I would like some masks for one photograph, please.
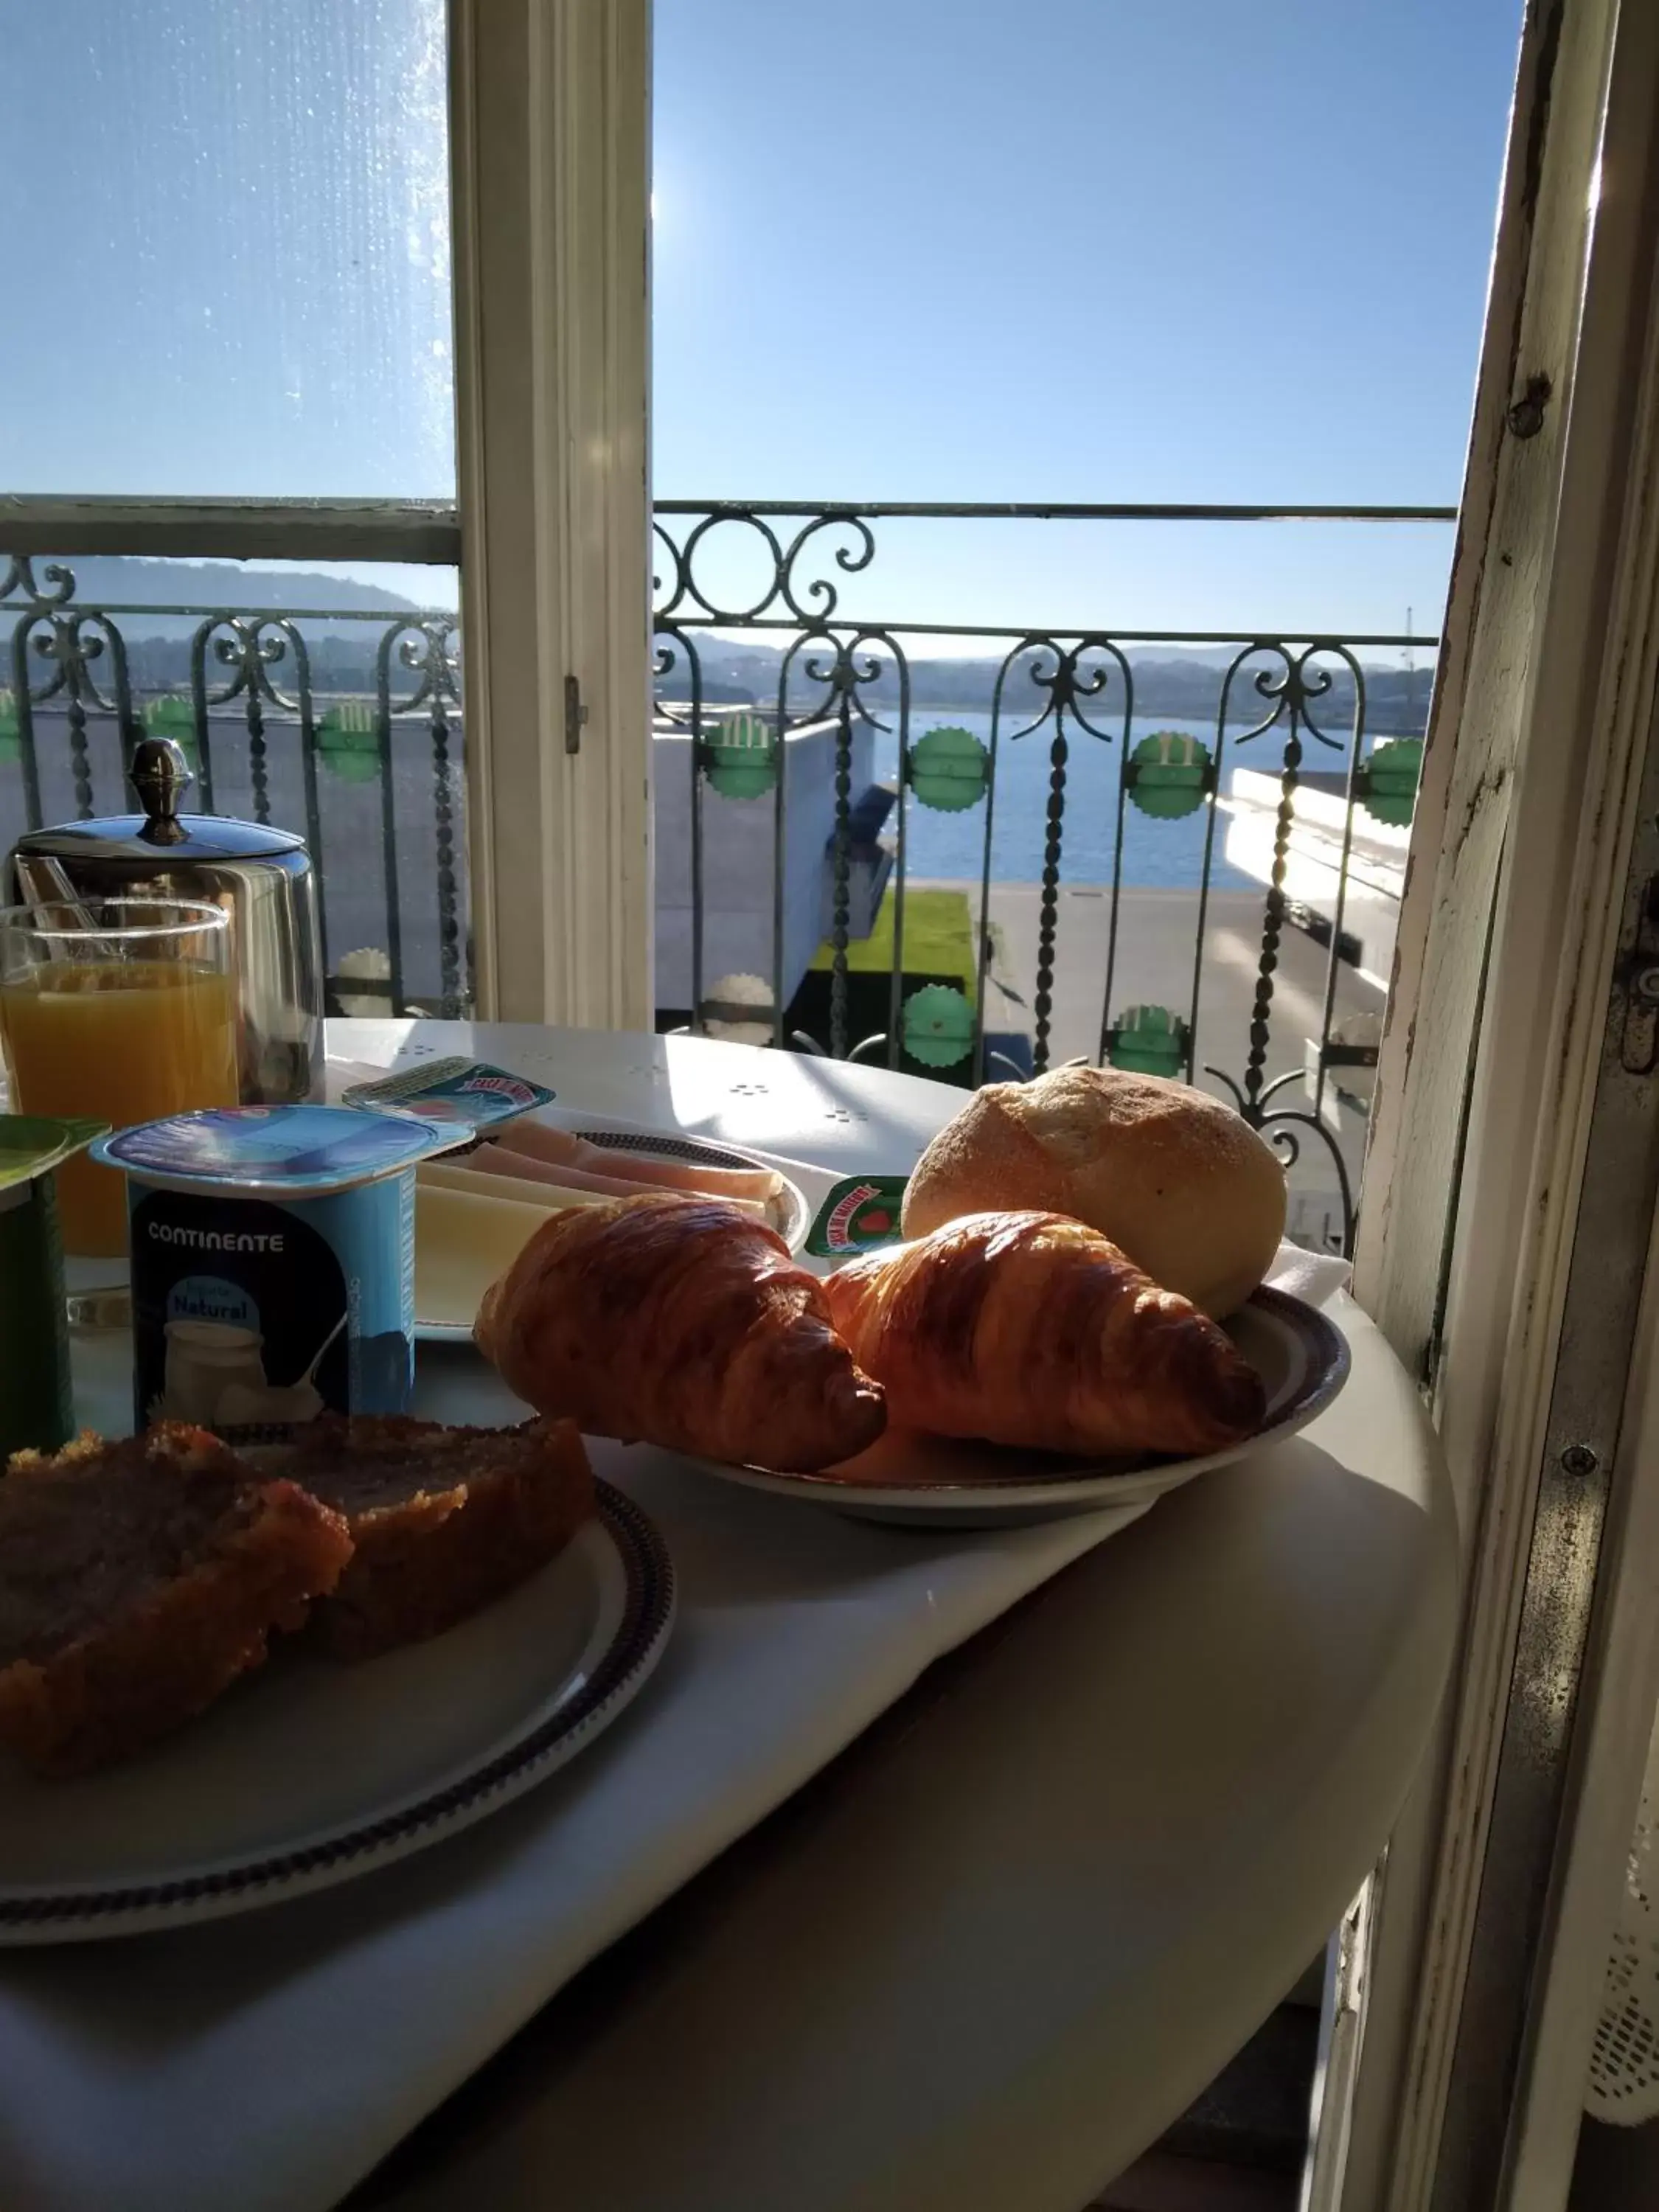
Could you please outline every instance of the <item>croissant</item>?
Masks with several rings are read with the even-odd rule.
[[[1201,1454],[1250,1434],[1265,1417],[1263,1382],[1220,1328],[1182,1297],[1158,1287],[1101,1233],[1052,1212],[1005,1212],[962,1216],[922,1238],[848,1263],[824,1283],[831,1316],[860,1366],[884,1386],[894,1425],[1073,1454]]]
[[[551,1215],[483,1299],[474,1339],[513,1390],[545,1415],[573,1418],[584,1431],[784,1471],[811,1471],[853,1455],[873,1442],[886,1425],[883,1392],[859,1370],[829,1319],[822,1284],[793,1263],[781,1237],[733,1201],[663,1194],[570,1209]]]

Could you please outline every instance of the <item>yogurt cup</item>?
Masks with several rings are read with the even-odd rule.
[[[296,1104],[205,1109],[123,1129],[94,1146],[94,1158],[127,1173],[134,1352],[134,1425],[169,1418],[222,1428],[304,1422],[322,1413],[385,1413],[407,1410],[413,1376],[414,1169],[417,1160],[467,1140],[471,1132],[339,1107]]]

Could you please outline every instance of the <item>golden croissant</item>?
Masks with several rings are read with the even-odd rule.
[[[1264,1384],[1221,1329],[1182,1296],[1159,1288],[1102,1234],[1073,1219],[1049,1212],[1010,1212],[965,1215],[918,1240],[851,1262],[825,1281],[830,1315],[860,1366],[884,1386],[894,1425],[1073,1454],[1203,1454],[1250,1434],[1265,1417]]]
[[[830,1322],[822,1285],[792,1261],[781,1237],[733,1201],[661,1194],[567,1210],[550,1216],[481,1303],[474,1338],[512,1389],[544,1415],[573,1418],[584,1431],[785,1471],[811,1471],[853,1455],[873,1442],[886,1425],[883,1393],[860,1372]]]

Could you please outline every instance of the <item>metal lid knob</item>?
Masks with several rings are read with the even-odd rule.
[[[178,818],[179,803],[193,777],[182,748],[170,738],[150,736],[142,738],[134,747],[127,775],[147,817],[138,835],[149,844],[171,845],[187,841],[189,833]]]

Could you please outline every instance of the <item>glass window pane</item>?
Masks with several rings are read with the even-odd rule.
[[[0,568],[0,854],[29,825],[130,811],[136,803],[124,772],[131,736],[154,732],[180,743],[195,779],[188,808],[271,822],[303,836],[319,869],[331,1012],[465,1012],[471,1001],[463,710],[455,569],[392,564],[259,563],[69,556]]]
[[[73,4],[9,11],[3,69],[16,298],[26,306],[0,350],[0,483],[6,490],[173,495],[453,496],[454,481],[444,0],[73,0]]]

